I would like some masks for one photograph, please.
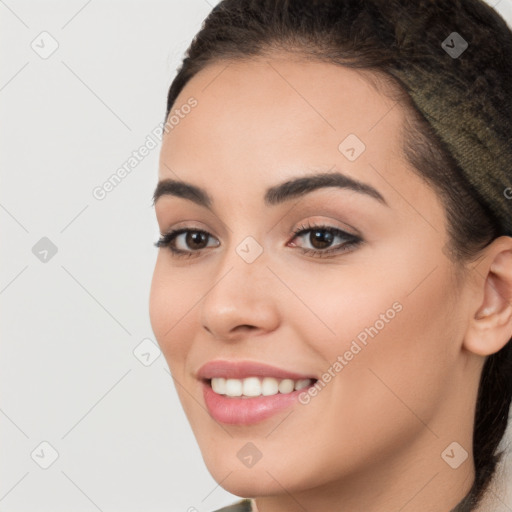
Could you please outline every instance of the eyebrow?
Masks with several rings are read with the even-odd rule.
[[[386,200],[376,189],[369,185],[347,176],[338,172],[307,175],[288,180],[280,184],[268,188],[264,196],[265,205],[272,206],[294,198],[299,197],[318,189],[332,187],[347,189],[369,196],[388,206]],[[161,196],[168,195],[188,199],[201,206],[211,209],[213,200],[207,191],[197,186],[180,180],[166,179],[159,181],[153,195],[153,205]]]

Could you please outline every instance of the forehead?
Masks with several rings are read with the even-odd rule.
[[[380,166],[400,161],[401,130],[403,115],[401,111],[389,97],[381,93],[358,71],[337,65],[279,55],[238,61],[220,61],[209,65],[193,77],[182,90],[171,111],[177,121],[164,136],[159,171],[160,180],[173,176],[171,170],[184,179],[194,178],[196,182],[209,183],[213,174],[221,181],[230,179],[226,186],[235,185],[233,180],[262,177],[270,184],[276,174],[291,172],[299,168],[321,166],[326,169],[335,166],[360,179],[368,178],[374,172],[367,164],[372,161]],[[345,140],[357,143],[356,151],[364,150],[356,161],[350,161],[340,148]],[[182,109],[192,97],[197,103],[193,109]]]
[[[177,109],[192,95],[199,101],[191,119],[211,115],[216,116],[216,124],[208,128],[215,130],[215,126],[225,127],[226,122],[233,118],[247,126],[254,126],[254,121],[279,121],[278,125],[290,126],[296,121],[304,121],[340,134],[345,130],[366,131],[379,121],[379,116],[393,105],[394,101],[378,91],[374,85],[365,76],[372,76],[368,73],[337,65],[285,56],[278,54],[271,57],[262,57],[243,60],[224,60],[212,63],[196,74],[185,86],[176,100],[173,109]]]

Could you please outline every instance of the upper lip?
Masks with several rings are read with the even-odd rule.
[[[206,363],[198,369],[197,378],[206,380],[214,378],[228,378],[241,379],[254,376],[259,377],[273,377],[277,379],[290,379],[294,380],[311,379],[316,379],[312,376],[289,371],[276,367],[262,363],[251,361],[240,361],[214,360]]]

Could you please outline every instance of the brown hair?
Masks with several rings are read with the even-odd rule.
[[[464,102],[464,120],[454,118],[451,123],[463,122],[473,136],[471,120],[486,113],[485,119],[498,135],[500,143],[512,151],[512,89],[511,85],[512,35],[502,18],[481,0],[222,0],[211,12],[189,47],[168,92],[166,120],[180,92],[191,78],[210,63],[270,55],[276,51],[292,53],[305,58],[369,71],[377,79],[374,83],[400,102],[406,115],[404,126],[404,154],[416,172],[438,192],[445,208],[450,242],[446,249],[454,261],[462,263],[476,259],[482,249],[498,236],[512,234],[497,213],[494,203],[500,202],[503,189],[494,188],[493,202],[486,201],[478,189],[441,131],[418,106],[418,97],[433,93],[426,82],[407,80],[408,69],[418,69],[431,81],[444,81],[452,91],[465,92],[464,98],[453,97],[453,106]],[[472,488],[456,510],[474,510],[490,481],[502,454],[496,452],[506,429],[512,394],[512,345],[510,341],[503,349],[487,358],[481,376],[474,421],[473,452],[476,474]],[[479,59],[452,59],[441,47],[441,42],[458,27],[483,56]],[[505,205],[507,214],[512,218],[509,205]],[[507,178],[512,179],[509,166]]]

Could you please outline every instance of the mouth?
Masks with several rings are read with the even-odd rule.
[[[213,419],[226,424],[249,425],[263,421],[283,410],[297,404],[299,395],[315,384],[318,379],[310,375],[292,372],[264,364],[251,362],[212,361],[201,367],[197,375],[203,387],[203,395],[207,409]]]
[[[205,383],[210,386],[214,393],[222,396],[250,398],[262,396],[273,396],[279,394],[289,394],[310,387],[318,380],[309,378],[296,380],[290,379],[279,379],[272,377],[265,377],[251,376],[243,379],[228,378],[218,377],[210,379],[206,379]]]

